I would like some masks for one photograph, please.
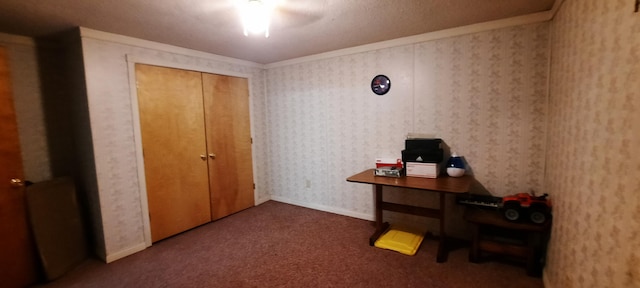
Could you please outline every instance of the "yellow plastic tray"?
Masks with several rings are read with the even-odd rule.
[[[409,229],[392,228],[392,227],[379,237],[374,246],[379,248],[391,250],[396,251],[403,254],[411,256],[415,254],[424,238],[424,234],[414,232],[404,231]]]

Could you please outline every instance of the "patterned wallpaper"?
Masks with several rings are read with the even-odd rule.
[[[464,155],[476,178],[492,194],[499,196],[532,190],[540,193],[543,177],[546,120],[548,49],[549,45],[548,24],[526,25],[428,42],[416,45],[416,70],[414,124],[413,131],[438,134],[450,147],[451,151]]]
[[[544,279],[547,287],[563,288],[606,287],[640,287],[640,164],[640,157],[636,150],[640,145],[640,36],[640,13],[634,13],[634,0],[566,0],[552,23],[552,51],[550,97],[550,117],[546,181],[546,186],[555,203],[553,227]]]
[[[540,23],[502,29],[302,63],[267,69],[267,95],[270,177],[269,189],[273,199],[369,219],[373,218],[373,197],[369,185],[346,183],[345,178],[373,166],[376,157],[399,157],[407,132],[429,133],[443,139],[452,150],[464,156],[479,183],[477,190],[499,196],[529,190],[542,192],[547,113],[547,81],[549,41],[549,23]],[[376,74],[385,74],[392,80],[391,91],[382,97],[370,92],[369,83]],[[395,200],[424,201],[415,191],[395,191],[384,196]]]

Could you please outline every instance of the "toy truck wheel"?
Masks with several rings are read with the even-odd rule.
[[[505,209],[504,214],[505,218],[511,221],[515,221],[519,219],[520,215],[518,209],[510,208],[509,209]]]
[[[543,213],[539,211],[532,211],[534,212],[530,213],[530,219],[533,223],[540,224],[544,223],[546,220],[546,215]]]
[[[531,208],[531,210],[529,214],[529,218],[533,223],[538,224],[542,224],[546,222],[547,220],[547,214],[544,208],[539,207],[537,208]]]
[[[517,204],[510,203],[505,205],[503,213],[505,218],[508,220],[513,221],[517,221],[520,217],[521,212],[520,211],[520,206]]]

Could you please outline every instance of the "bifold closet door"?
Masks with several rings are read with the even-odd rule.
[[[210,154],[209,169],[211,188],[211,211],[212,219],[215,220],[250,207],[254,206],[254,188],[252,162],[252,141],[251,137],[248,80],[245,78],[203,73],[203,84],[208,150]]]
[[[203,106],[202,84],[201,73],[197,72],[148,65],[136,64],[137,90],[144,160],[146,185],[148,201],[152,241],[154,242],[211,221],[209,185]]]

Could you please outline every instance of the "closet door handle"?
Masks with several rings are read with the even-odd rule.
[[[209,153],[209,155],[208,155],[211,159],[215,159],[216,157],[217,156],[213,153]]]
[[[206,156],[203,154],[201,154],[200,157],[202,160],[206,160]]]

